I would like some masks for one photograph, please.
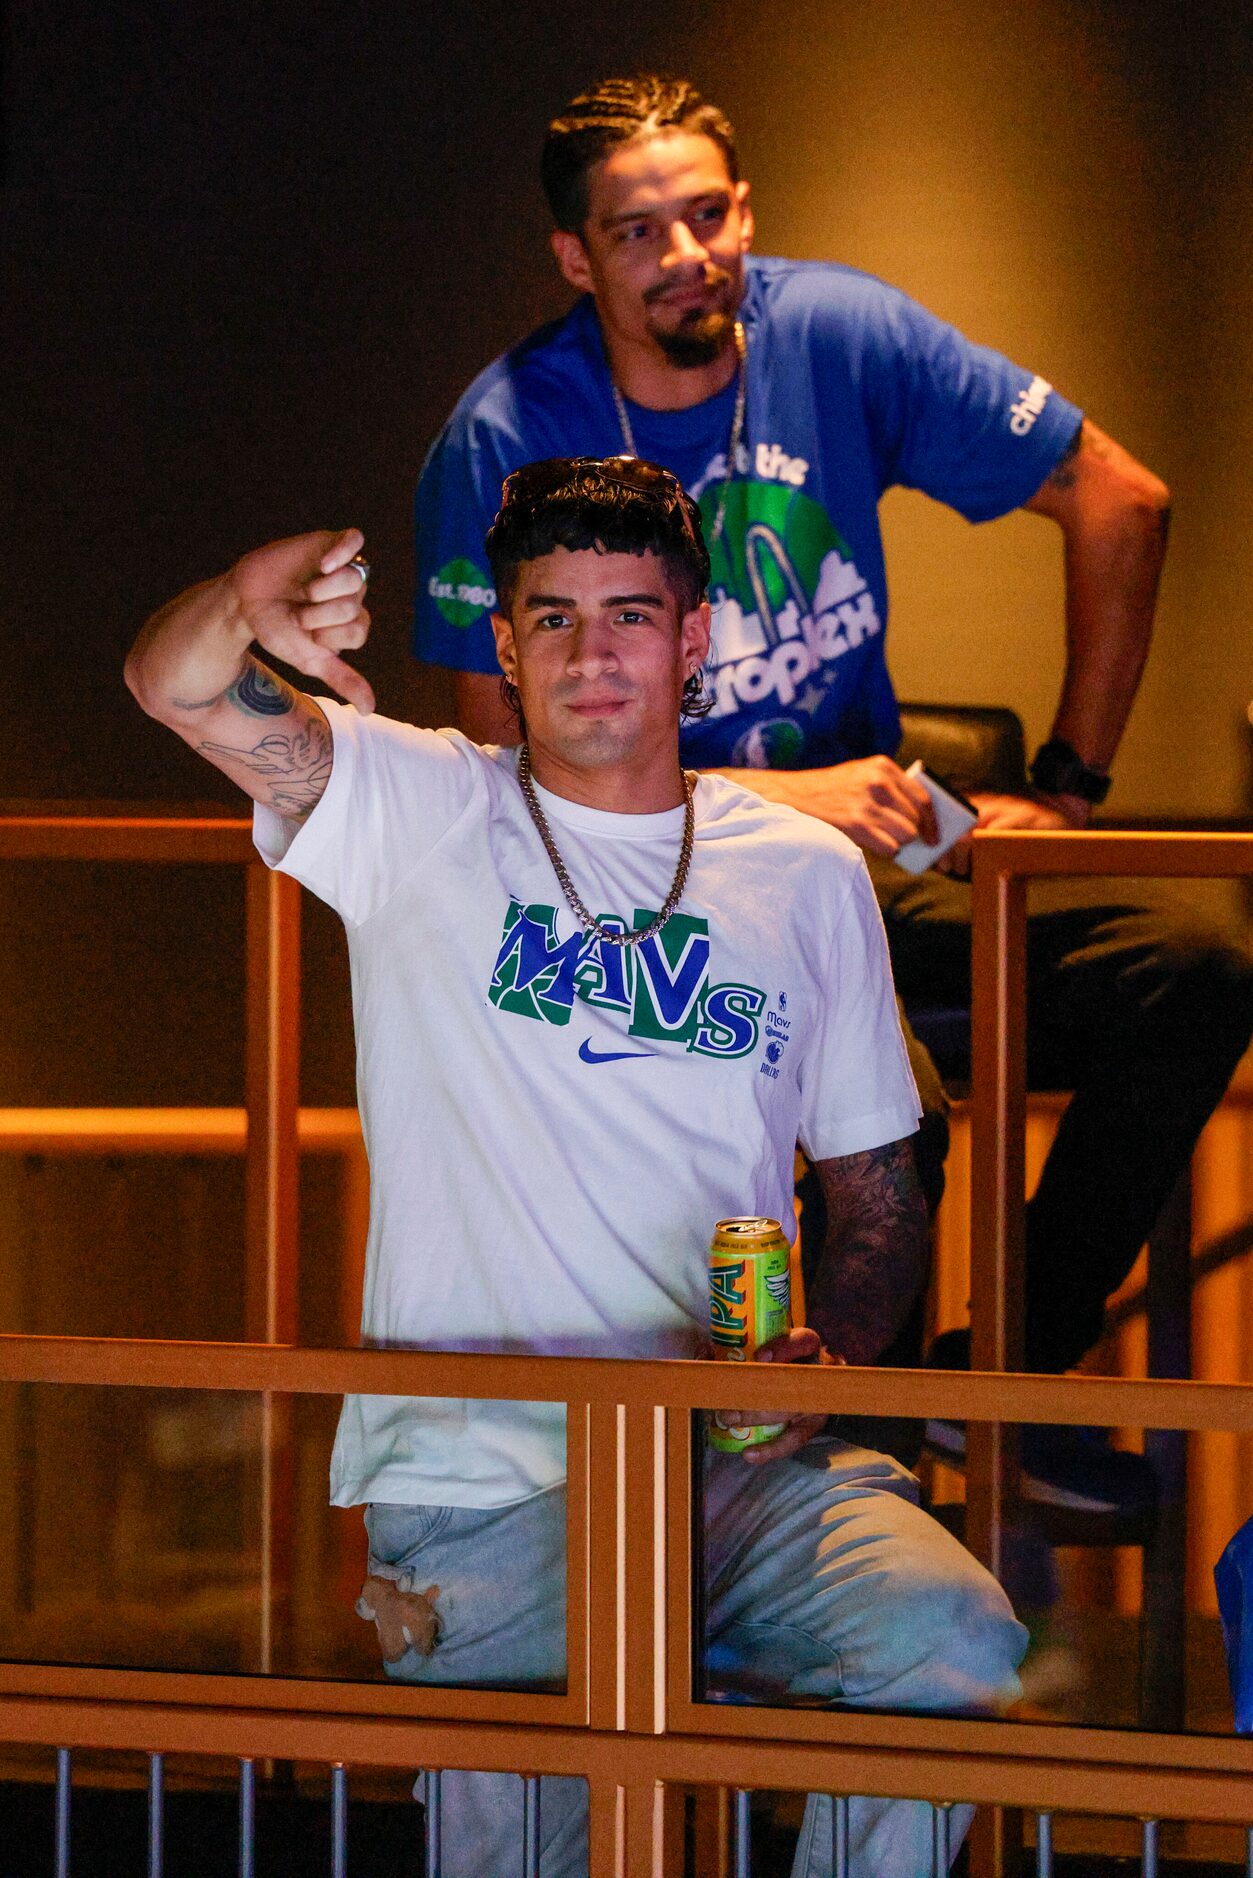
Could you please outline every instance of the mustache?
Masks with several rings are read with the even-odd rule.
[[[700,275],[683,281],[671,280],[659,283],[645,290],[642,297],[645,305],[652,305],[678,294],[688,292],[698,286],[708,289],[716,289],[731,285],[731,276],[727,271],[710,265]]]
[[[576,681],[569,683],[554,686],[551,695],[555,702],[572,705],[594,703],[598,705],[611,702],[628,701],[634,693],[629,685],[598,685],[594,690]]]

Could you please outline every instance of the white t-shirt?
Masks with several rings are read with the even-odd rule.
[[[362,1327],[367,1342],[419,1348],[616,1356],[695,1356],[707,1350],[706,1254],[714,1222],[725,1215],[773,1215],[791,1235],[794,1143],[817,1160],[868,1149],[913,1133],[920,1112],[897,1018],[882,925],[859,852],[841,834],[713,775],[697,782],[695,849],[681,906],[656,938],[624,950],[582,937],[516,783],[516,752],[476,746],[454,731],[428,732],[324,702],[334,741],[333,771],[323,798],[298,832],[262,807],[254,818],[257,849],[337,909],[347,929],[352,974],[359,1100],[372,1180]],[[345,1399],[332,1464],[332,1499],[484,1507],[513,1503],[564,1476],[564,1410],[557,1405],[356,1396]],[[631,815],[596,810],[538,791],[573,883],[597,917],[644,925],[663,902],[678,861],[684,811]]]

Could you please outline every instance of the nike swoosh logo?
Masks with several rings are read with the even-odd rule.
[[[593,1049],[590,1038],[586,1038],[580,1046],[578,1054],[581,1061],[590,1064],[607,1063],[637,1057],[650,1057],[656,1054],[650,1051],[626,1051],[600,1052]]]

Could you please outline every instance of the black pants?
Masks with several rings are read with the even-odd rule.
[[[1029,1369],[1056,1373],[1074,1364],[1101,1336],[1105,1301],[1125,1278],[1253,1033],[1253,959],[1217,935],[1171,914],[1123,905],[1086,906],[1065,889],[1051,889],[1048,909],[1029,914],[1027,925],[1028,1077],[1031,1087],[1073,1090],[1026,1218],[1026,1358]],[[871,871],[885,923],[899,995],[906,1005],[969,1005],[971,896],[968,885],[931,872],[916,880],[888,863],[871,862]],[[940,1078],[924,1074],[918,1079],[927,1121],[918,1139],[920,1170],[930,1200],[938,1199],[943,1177],[934,1160],[947,1146]]]

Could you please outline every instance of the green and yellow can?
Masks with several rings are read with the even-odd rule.
[[[790,1250],[778,1220],[761,1217],[723,1219],[717,1223],[709,1255],[710,1330],[716,1360],[750,1362],[760,1346],[787,1329],[790,1323]],[[709,1423],[709,1443],[723,1452],[735,1452],[767,1442],[779,1434],[784,1424],[766,1424],[740,1428],[724,1428],[715,1412]]]

